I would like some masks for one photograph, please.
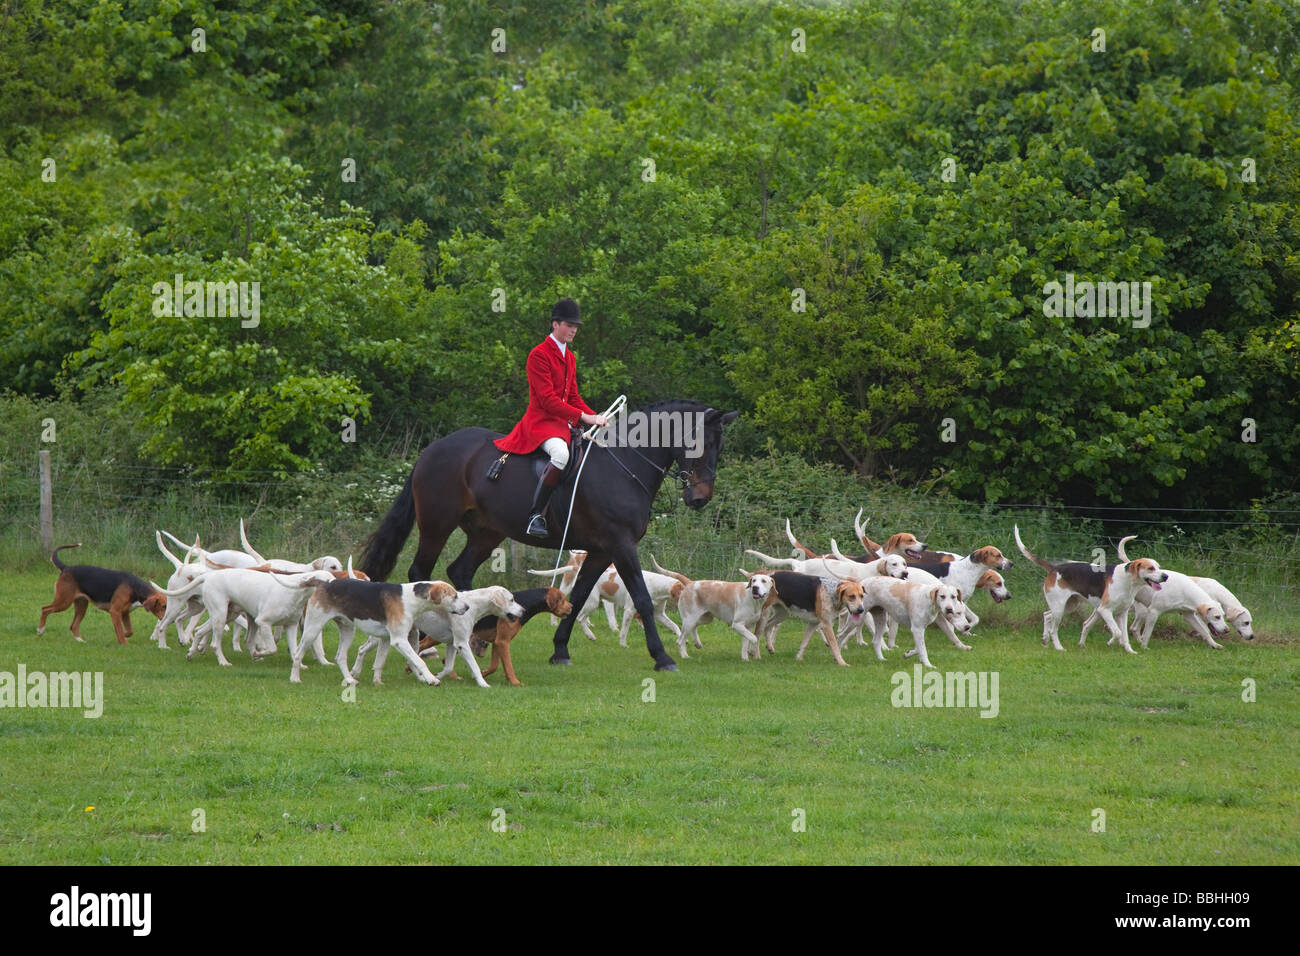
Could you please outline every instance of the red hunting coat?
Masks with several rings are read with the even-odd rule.
[[[495,441],[495,446],[505,453],[525,454],[534,451],[547,439],[556,437],[568,442],[570,435],[570,424],[579,424],[581,413],[596,414],[579,396],[576,378],[576,362],[572,348],[567,348],[563,355],[553,338],[549,335],[530,352],[526,365],[529,388],[529,405],[522,419],[508,435]]]

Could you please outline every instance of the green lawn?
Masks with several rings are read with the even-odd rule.
[[[845,670],[816,642],[803,663],[792,660],[800,630],[788,623],[778,638],[778,656],[742,664],[737,636],[714,625],[677,674],[654,673],[641,639],[625,650],[598,620],[599,644],[575,637],[572,668],[549,667],[551,628],[539,617],[514,642],[516,668],[526,686],[480,689],[468,680],[424,688],[390,654],[385,687],[371,688],[367,671],[353,704],[343,701],[337,669],[314,666],[292,687],[285,651],[259,664],[226,649],[235,666],[220,668],[211,654],[188,663],[172,637],[167,653],[146,642],[154,619],[137,610],[133,645],[118,647],[107,614],[91,610],[79,646],[67,632],[71,611],[51,618],[45,637],[34,634],[40,606],[52,595],[53,571],[11,575],[0,598],[0,671],[103,671],[106,704],[99,720],[60,709],[0,709],[0,863],[939,863],[1296,864],[1300,858],[1294,799],[1300,787],[1300,652],[1295,635],[1268,629],[1251,645],[1233,635],[1217,653],[1166,625],[1138,657],[1105,646],[1104,634],[1061,654],[1042,647],[1037,581],[1017,572],[1008,583],[1021,599],[995,611],[982,595],[974,606],[986,619],[965,654],[931,631],[928,644],[937,668],[999,672],[999,714],[986,720],[973,709],[895,709],[890,675],[913,668],[899,647],[883,665],[865,648],[849,647]],[[1244,678],[1256,681],[1256,702],[1242,701]],[[1105,811],[1105,833],[1093,832],[1094,810]]]

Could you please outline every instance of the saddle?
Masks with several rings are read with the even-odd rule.
[[[565,469],[561,485],[567,480],[570,474],[576,474],[576,468],[585,452],[582,436],[583,432],[582,427],[574,426],[571,429],[569,445],[569,462]],[[540,478],[549,460],[549,455],[540,448],[526,455],[536,478]],[[512,455],[506,452],[492,462],[487,470],[486,477],[494,481],[499,479],[506,460]]]

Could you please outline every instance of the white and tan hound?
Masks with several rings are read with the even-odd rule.
[[[1133,607],[1135,617],[1133,632],[1145,650],[1148,646],[1150,635],[1159,616],[1168,611],[1179,611],[1197,633],[1213,648],[1223,648],[1214,639],[1214,635],[1225,636],[1229,631],[1222,605],[1187,575],[1166,569],[1167,579],[1157,593],[1147,586],[1138,590]],[[1095,610],[1083,627],[1085,635],[1097,617]],[[1121,540],[1118,550],[1121,561],[1129,561]],[[1107,644],[1115,642],[1113,636]]]
[[[678,599],[678,607],[682,617],[682,627],[678,637],[678,648],[682,657],[687,658],[687,639],[693,637],[697,647],[702,647],[697,627],[715,619],[729,626],[742,637],[741,660],[760,658],[760,642],[756,633],[766,600],[775,586],[772,576],[764,573],[752,573],[740,569],[747,581],[692,580],[681,574],[663,569],[652,554],[652,562],[658,572],[675,578],[682,587]]]
[[[1223,607],[1187,575],[1166,569],[1167,579],[1158,593],[1145,586],[1138,590],[1133,607],[1134,619],[1132,633],[1145,650],[1148,646],[1150,637],[1159,615],[1168,612],[1179,612],[1211,648],[1221,649],[1222,645],[1213,640],[1215,636],[1224,637],[1229,631]],[[1084,624],[1085,634],[1099,617],[1095,610]]]
[[[1248,610],[1231,591],[1215,579],[1201,576],[1190,576],[1193,581],[1222,606],[1225,618],[1238,632],[1244,640],[1254,640],[1252,616]]]
[[[288,629],[288,640],[291,652],[300,660],[303,646],[295,643],[297,627],[310,593],[307,588],[333,580],[335,572],[314,570],[292,575],[280,575],[253,568],[221,568],[209,570],[176,590],[162,590],[170,598],[187,600],[196,593],[208,613],[208,621],[193,634],[187,659],[205,651],[215,636],[216,657],[221,666],[230,666],[222,647],[224,629],[229,619],[242,612],[250,622],[249,653],[254,660],[273,654],[276,648],[273,627],[282,626]]]
[[[872,625],[873,636],[872,645],[878,660],[883,661],[882,645],[886,618],[906,624],[913,633],[914,648],[904,656],[918,655],[923,666],[932,667],[925,645],[924,632],[929,622],[939,621],[955,645],[967,651],[971,648],[956,637],[955,631],[969,632],[970,628],[960,590],[955,586],[937,581],[899,580],[875,578],[864,585],[864,600]]]

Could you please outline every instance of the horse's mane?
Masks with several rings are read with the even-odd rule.
[[[688,399],[672,398],[674,399],[663,399],[631,410],[641,412],[668,411],[706,411],[712,407],[704,403]]]

